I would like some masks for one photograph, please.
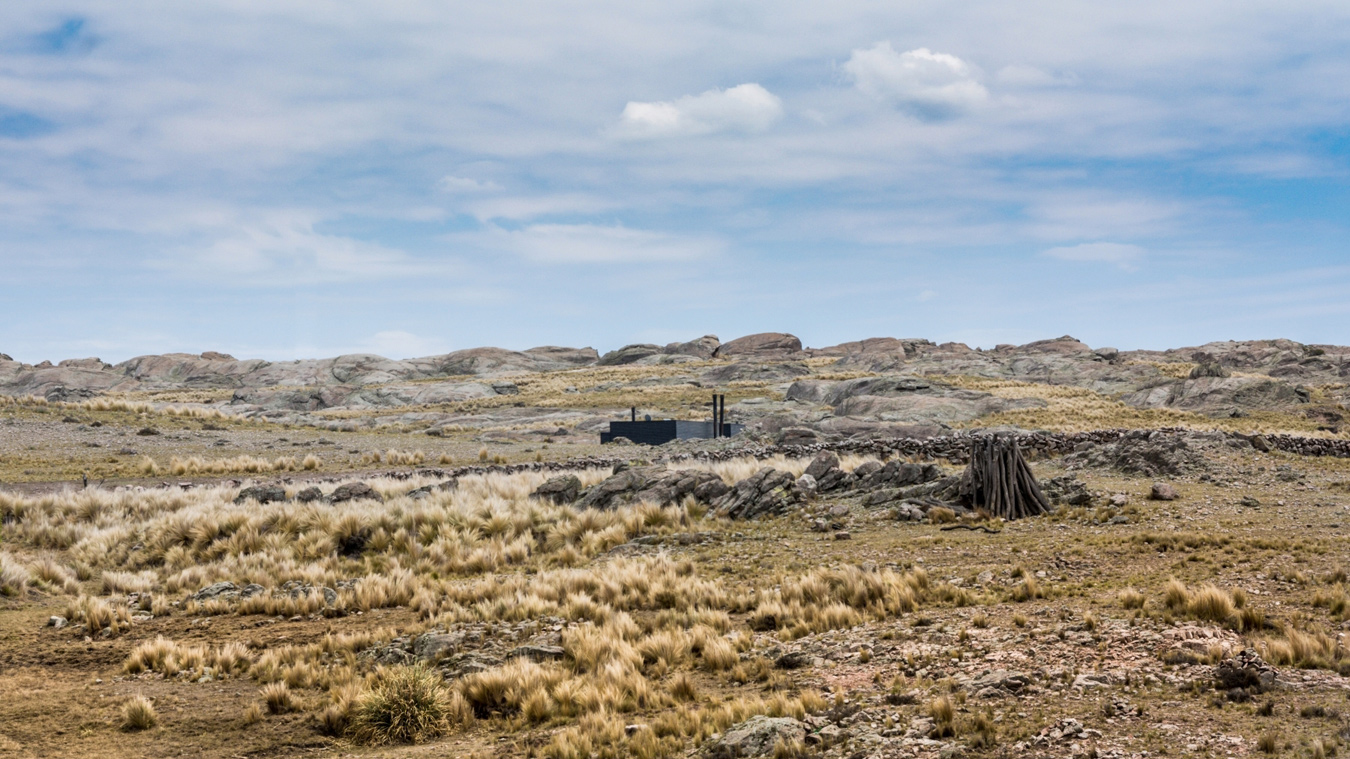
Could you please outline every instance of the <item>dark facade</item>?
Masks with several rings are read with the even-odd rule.
[[[677,439],[697,439],[714,437],[714,422],[707,421],[658,420],[660,421],[619,421],[611,422],[609,431],[600,433],[600,440],[602,444],[611,442],[615,437],[624,437],[635,443],[658,445]],[[743,431],[744,424],[723,423],[720,437],[728,437]]]

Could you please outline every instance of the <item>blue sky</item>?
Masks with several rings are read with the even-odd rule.
[[[0,8],[0,351],[29,362],[96,355],[112,362],[145,353],[216,350],[271,360],[367,351],[400,358],[476,346],[591,345],[603,351],[627,344],[788,330],[817,346],[872,336],[923,337],[987,346],[1072,334],[1095,346],[1168,348],[1219,339],[1284,338],[1350,344],[1350,6],[1342,2],[1134,2],[534,3],[198,2],[9,3]]]

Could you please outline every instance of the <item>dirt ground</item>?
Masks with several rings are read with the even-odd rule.
[[[580,569],[632,558],[663,556],[691,561],[698,575],[734,587],[768,589],[789,576],[831,566],[923,571],[942,592],[913,611],[801,635],[759,629],[739,657],[752,676],[688,670],[710,703],[810,690],[823,694],[829,709],[804,717],[808,731],[832,737],[807,743],[803,756],[1156,756],[1333,755],[1350,736],[1350,667],[1345,667],[1345,574],[1350,516],[1350,461],[1233,449],[1209,451],[1207,472],[1164,478],[1181,493],[1175,502],[1148,500],[1155,477],[1128,477],[1105,469],[1075,472],[1096,496],[1090,507],[1061,507],[1055,515],[974,530],[896,521],[887,508],[864,509],[854,497],[809,503],[809,515],[830,514],[836,528],[817,533],[800,513],[747,523],[694,517],[686,532],[705,536],[698,542],[628,542],[586,558]],[[161,636],[189,646],[240,642],[260,652],[349,632],[425,629],[418,612],[403,605],[334,617],[158,613],[112,638],[45,626],[49,617],[63,614],[72,597],[31,587],[16,597],[0,597],[0,749],[2,757],[524,756],[545,754],[549,740],[575,722],[562,717],[533,723],[497,716],[420,745],[371,747],[319,729],[320,690],[297,688],[297,709],[251,721],[245,711],[259,700],[259,684],[246,675],[198,680],[124,671],[124,663],[138,645]],[[113,475],[127,472],[107,454],[125,446],[155,457],[222,451],[260,455],[293,450],[323,452],[323,470],[277,477],[336,476],[365,471],[356,452],[410,447],[409,435],[271,429],[259,424],[204,431],[191,419],[157,436],[135,436],[130,424],[67,422],[35,416],[10,418],[2,443],[7,491],[35,496],[64,487],[75,471],[104,464]],[[1324,636],[1335,648],[1299,663],[1277,664],[1280,686],[1265,693],[1230,697],[1213,686],[1215,664],[1241,650],[1285,639],[1291,629]],[[1164,602],[1173,578],[1194,591],[1207,584],[1245,594],[1244,606],[1265,616],[1261,630],[1197,618]],[[152,699],[159,725],[137,733],[120,729],[122,705],[137,694]],[[956,701],[956,736],[930,737],[925,721],[931,700],[946,694]],[[592,451],[586,443],[504,448],[507,459],[559,458]],[[477,460],[477,443],[417,439],[427,454]],[[64,553],[6,538],[3,548],[20,561]],[[540,572],[545,566],[528,564],[450,579],[462,582]],[[669,705],[622,713],[631,726],[654,724]],[[1025,685],[983,687],[974,681],[997,673],[1025,675]],[[221,479],[108,477],[98,486]],[[1060,459],[1032,464],[1042,482],[1066,472]],[[697,755],[714,741],[689,740],[674,753]],[[1142,608],[1127,608],[1122,592],[1142,593]],[[782,667],[784,653],[804,655],[804,666]],[[77,592],[100,595],[97,572]],[[736,611],[731,622],[740,629],[749,612]],[[993,726],[983,738],[976,718]]]

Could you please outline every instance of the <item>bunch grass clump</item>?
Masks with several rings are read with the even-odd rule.
[[[122,708],[122,719],[121,728],[126,732],[148,730],[158,724],[158,716],[153,704],[149,699],[142,695],[138,695],[127,701]]]
[[[457,693],[453,698],[442,685],[439,673],[421,666],[399,666],[378,673],[375,683],[358,697],[352,707],[347,732],[355,741],[375,745],[414,743],[441,735],[454,723],[467,720],[467,707]]]

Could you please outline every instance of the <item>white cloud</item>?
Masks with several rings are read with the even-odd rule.
[[[624,227],[587,224],[534,224],[515,230],[497,230],[492,234],[491,244],[511,251],[531,261],[541,263],[629,263],[691,260],[717,253],[723,248],[720,242],[706,238],[685,237]]]
[[[437,190],[448,193],[462,193],[466,194],[473,193],[492,192],[502,190],[501,186],[491,181],[483,181],[451,175],[447,175],[437,182]]]
[[[948,117],[975,107],[988,100],[988,90],[977,80],[977,73],[971,65],[956,56],[921,48],[897,54],[889,42],[881,42],[868,49],[855,49],[843,67],[860,91],[876,99],[892,102],[921,116],[932,118]]]
[[[282,217],[243,227],[234,234],[198,248],[188,248],[171,258],[151,261],[152,266],[172,271],[189,278],[264,286],[322,282],[348,282],[425,274],[427,269],[401,251],[356,239],[316,232],[311,221]]]
[[[1081,262],[1095,262],[1112,264],[1126,270],[1133,270],[1145,254],[1145,249],[1135,245],[1105,242],[1097,242],[1070,246],[1050,248],[1044,251],[1043,255],[1061,260]]]
[[[642,102],[630,101],[624,108],[616,131],[618,136],[631,139],[695,136],[727,131],[754,133],[765,131],[783,116],[783,107],[779,98],[758,84],[746,83],[725,90],[713,89],[696,96],[685,96],[673,101]]]

